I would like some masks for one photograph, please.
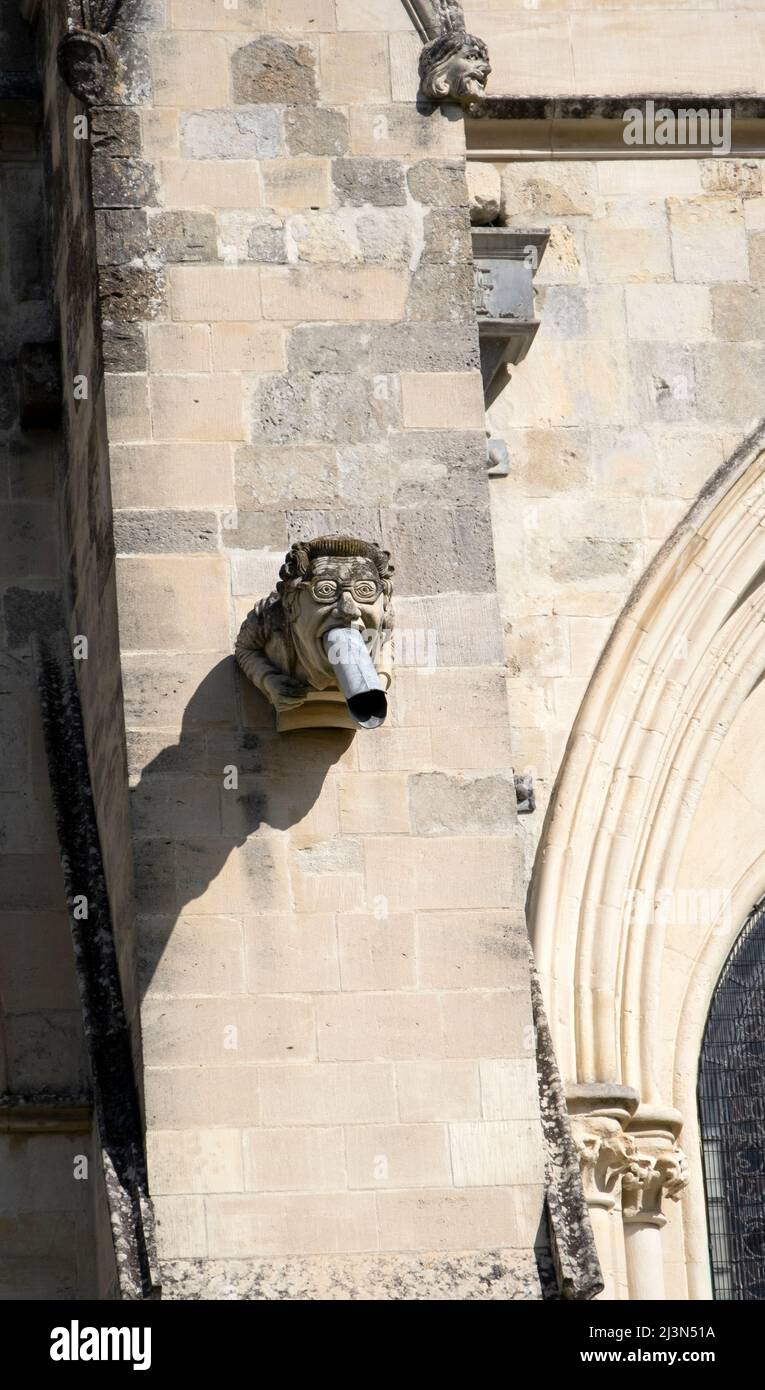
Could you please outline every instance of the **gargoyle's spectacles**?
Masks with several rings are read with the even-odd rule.
[[[312,596],[317,603],[328,604],[336,601],[341,592],[350,592],[355,600],[359,603],[368,604],[375,602],[382,592],[382,585],[370,579],[359,579],[347,584],[340,584],[335,579],[321,578],[312,582],[309,586]]]

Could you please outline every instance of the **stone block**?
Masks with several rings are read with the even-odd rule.
[[[760,416],[759,383],[765,364],[765,350],[761,343],[752,344],[719,342],[715,344],[697,346],[694,353],[697,409],[699,417],[703,420],[717,422],[741,431],[749,431]]]
[[[292,156],[288,158],[264,161],[261,167],[264,203],[278,211],[294,211],[327,207],[331,200],[329,161],[325,158],[305,156]]]
[[[236,375],[208,375],[173,376],[167,375],[154,377],[150,382],[152,432],[155,439],[224,441],[246,438],[243,408],[241,379]]]
[[[319,1125],[385,1123],[396,1121],[396,1107],[393,1066],[385,1062],[341,1063],[322,1062],[317,1064],[279,1065],[262,1068],[260,1075],[263,1109],[263,1124],[268,1125]]]
[[[179,148],[178,129],[178,112],[173,108],[152,108],[140,111],[142,146],[145,156],[150,159],[154,159],[177,153]]]
[[[397,602],[397,625],[394,636],[397,663],[409,667],[434,667],[488,666],[505,663],[498,606],[495,594],[433,594],[423,599],[401,597]]]
[[[259,323],[227,323],[212,324],[213,364],[217,372],[238,371],[249,373],[280,372],[286,367],[284,339],[283,330],[273,324]]]
[[[318,996],[316,1002],[318,1053],[320,1061],[400,1060],[440,1056],[443,1043],[438,996],[430,994],[398,993],[389,992]]]
[[[219,241],[222,259],[230,265],[245,260],[270,263],[285,263],[287,259],[286,235],[284,219],[268,209],[260,212],[240,211],[218,214]]]
[[[456,901],[463,910],[491,908],[502,909],[517,893],[520,869],[518,841],[506,836],[488,837],[484,839],[466,836],[399,839],[381,836],[366,838],[363,842],[366,865],[367,887],[370,898],[386,899],[390,909],[450,910]]]
[[[253,105],[207,111],[194,110],[182,115],[180,126],[180,142],[182,154],[193,159],[250,160],[276,158],[283,151],[283,134],[281,114],[277,107]],[[236,206],[248,206],[241,196]]]
[[[421,509],[405,507],[391,508],[383,513],[383,534],[386,546],[395,555],[398,590],[401,594],[488,593],[494,587],[494,566],[490,516],[482,507],[434,507],[427,514]],[[449,661],[439,649],[437,654],[438,664],[462,664]]]
[[[535,1057],[518,1059],[488,1060],[480,1062],[481,1107],[484,1118],[491,1121],[504,1120],[536,1120],[539,1115],[539,1100],[537,1071]]]
[[[396,399],[391,392],[386,399],[379,388],[380,382],[362,377],[328,373],[316,374],[299,373],[291,376],[265,376],[260,379],[253,397],[253,435],[270,444],[329,444],[344,445],[384,437],[388,426],[397,422]]]
[[[296,247],[298,260],[315,263],[332,262],[348,263],[360,259],[357,245],[357,230],[347,223],[343,226],[335,213],[312,210],[305,216],[295,216],[289,219],[289,234]]]
[[[157,188],[155,172],[152,165],[147,160],[138,158],[118,159],[106,154],[95,153],[91,160],[91,175],[93,202],[95,209],[141,208],[155,203]]]
[[[202,43],[193,32],[156,34],[151,37],[151,68],[155,101],[158,106],[171,107],[187,107],[192,104],[197,107],[225,106],[229,98],[228,56],[225,40],[221,35],[208,35]]]
[[[282,1256],[317,1253],[326,1254],[335,1251],[348,1252],[377,1249],[377,1226],[374,1195],[365,1193],[341,1193],[331,1194],[261,1194],[243,1198],[227,1195],[214,1196],[207,1199],[206,1206],[209,1252],[214,1257],[247,1257],[259,1255]]]
[[[267,28],[278,33],[294,31],[314,33],[335,31],[336,26],[334,4],[331,0],[266,0]]]
[[[229,162],[212,157],[208,159],[167,159],[162,161],[161,187],[165,205],[183,207],[193,205],[224,209],[246,207],[250,209],[263,204],[259,165],[255,159],[239,159]]]
[[[225,444],[184,444],[114,445],[110,451],[112,498],[115,508],[148,507],[216,507],[232,505],[234,498],[232,468],[229,449]]]
[[[382,1192],[376,1197],[380,1226],[380,1243],[383,1249],[416,1251],[495,1249],[502,1246],[528,1250],[533,1244],[542,1210],[542,1185],[531,1189],[535,1198],[536,1225],[524,1205],[522,1188],[494,1187],[474,1191],[449,1189],[433,1192]]]
[[[139,112],[126,107],[114,106],[110,107],[95,107],[89,115],[91,145],[93,149],[109,155],[113,158],[127,158],[141,154],[141,125]]]
[[[533,1030],[531,1026],[531,1011],[527,983],[515,990],[463,991],[451,991],[440,996],[444,1031],[442,1056],[446,1058],[473,1057],[483,1059],[527,1056],[533,1052]]]
[[[410,776],[408,784],[414,833],[427,835],[456,833],[481,834],[501,834],[512,830],[517,820],[514,782],[511,773],[498,773],[492,776],[447,775],[441,772],[423,772]]]
[[[423,263],[442,264],[460,267],[471,264],[472,250],[469,224],[462,208],[454,209],[436,209],[426,214],[424,220],[424,244],[422,254]]]
[[[264,102],[273,104],[300,105],[316,101],[316,58],[312,47],[300,42],[289,43],[276,37],[264,36],[234,50],[231,59],[232,90],[234,102],[241,104]]]
[[[523,921],[509,911],[454,911],[419,913],[416,920],[418,979],[421,987],[442,989],[477,988],[523,988],[527,977],[528,965],[527,935]]]
[[[370,370],[370,347],[373,340],[389,331],[385,328],[373,330],[366,325],[319,323],[315,324],[299,324],[290,331],[288,342],[288,361],[290,374],[297,372],[330,372],[344,374]]]
[[[79,1007],[79,997],[75,975],[71,936],[68,919],[64,912],[4,912],[0,913],[0,965],[4,980],[3,1001],[6,1014],[60,1008],[73,1011]],[[17,803],[20,797],[7,797]]]
[[[373,372],[408,371],[412,372],[459,373],[477,370],[479,366],[478,336],[472,324],[438,323],[411,323],[384,325],[372,336],[370,368]],[[471,450],[476,456],[469,461],[475,470],[485,450],[485,433],[482,422],[480,433],[472,439],[464,432],[458,433],[456,441],[452,432],[432,433],[427,440],[404,435],[390,442],[400,457],[411,456],[416,451],[424,456],[428,444],[432,445],[433,456],[450,465],[450,469],[464,459],[466,451]]]
[[[390,97],[390,79],[387,40],[386,34],[344,34],[321,35],[320,42],[320,90],[323,101],[342,105],[355,104],[365,105],[375,101],[387,101]]]
[[[637,283],[673,280],[673,270],[669,239],[666,229],[655,226],[621,226],[606,220],[591,222],[586,229],[587,260],[590,278],[596,283]],[[547,263],[545,269],[549,273],[550,267]]]
[[[152,1194],[205,1194],[211,1192],[236,1192],[244,1190],[244,1180],[241,1137],[239,1129],[205,1129],[163,1130],[149,1129],[147,1136],[147,1162]]]
[[[334,159],[332,163],[332,179],[338,200],[341,204],[355,206],[370,204],[381,206],[403,206],[406,202],[406,190],[404,180],[404,166],[400,160],[366,156]]]
[[[407,180],[410,193],[415,200],[432,208],[442,207],[446,208],[461,207],[467,208],[469,204],[467,183],[463,163],[458,161],[426,160],[412,165],[407,174]]]
[[[173,28],[186,31],[192,30],[215,31],[226,29],[236,30],[256,28],[262,25],[265,19],[264,0],[238,0],[235,7],[221,6],[220,0],[170,0],[171,23]]]
[[[304,155],[340,156],[346,153],[349,146],[348,120],[344,112],[331,107],[317,106],[296,106],[285,110],[284,123],[288,153],[293,156]]]
[[[176,266],[169,269],[169,277],[172,319],[184,321],[200,321],[221,320],[231,322],[260,320],[260,270],[253,266]]]
[[[499,221],[503,203],[502,184],[499,170],[495,165],[480,161],[469,161],[466,166],[466,175],[471,223],[478,225],[489,225]]]
[[[358,217],[356,223],[356,235],[361,256],[365,261],[408,265],[415,251],[418,233],[409,210],[369,208]]]
[[[452,266],[433,264],[424,264],[413,274],[406,307],[406,318],[411,321],[449,322],[455,324],[472,323],[475,310],[474,274],[471,266]]]
[[[217,915],[228,913],[246,914],[256,899],[264,911],[286,911],[289,906],[289,885],[284,845],[277,839],[251,838],[242,843],[231,837],[219,839],[185,839],[176,844],[176,875],[179,906],[187,906],[190,912]]]
[[[749,244],[750,276],[752,281],[757,284],[765,284],[765,232],[757,232],[751,234],[748,240]]]
[[[362,910],[366,907],[361,857],[358,842],[349,840],[332,840],[295,847],[291,855],[291,880],[294,906],[297,911],[303,913],[349,912]]]
[[[713,286],[711,290],[715,337],[726,340],[760,342],[765,338],[765,289],[757,285],[726,284]]]
[[[367,775],[361,774],[350,774],[340,779],[338,788],[340,809],[340,823],[342,832],[350,834],[409,832],[409,808],[406,776],[399,774],[375,774]]]
[[[348,1171],[348,1186],[352,1189],[447,1187],[451,1185],[451,1171],[446,1127],[438,1124],[399,1124],[389,1126],[347,1127],[345,1131]]]
[[[98,278],[98,289],[102,315],[106,322],[121,324],[156,318],[163,312],[165,297],[165,280],[163,271],[149,269],[141,265],[124,266],[105,266],[100,268]]]
[[[410,914],[386,914],[379,917],[364,913],[340,914],[338,921],[338,930],[342,989],[350,991],[374,991],[412,987],[416,984],[414,921]]]
[[[210,213],[183,210],[159,211],[151,218],[149,229],[152,242],[166,262],[205,262],[217,259],[217,237],[215,217]]]
[[[253,993],[291,993],[332,991],[340,988],[338,953],[334,919],[331,913],[312,915],[275,915],[262,913],[245,919],[245,937],[247,956],[247,987]]]
[[[308,1128],[262,1129],[251,1130],[244,1135],[245,1186],[248,1191],[275,1192],[301,1191],[305,1193],[342,1191],[347,1186],[344,1135],[341,1127],[312,1127]]]
[[[146,374],[135,374],[109,373],[104,380],[109,433],[110,440],[117,442],[146,439],[151,434]]]
[[[147,1000],[142,1011],[144,1054],[147,1064],[155,1066],[228,1065],[257,1061],[284,1061],[286,1057],[309,1060],[314,1056],[314,1023],[311,1005],[308,1001],[283,997],[260,997],[256,1000],[236,996],[230,999],[175,999],[171,1010],[160,1000]]]
[[[703,284],[724,281],[739,281],[748,279],[747,243],[741,205],[735,198],[710,197],[695,199],[669,198],[668,205],[675,279]]]
[[[195,995],[235,995],[244,991],[244,950],[241,923],[233,918],[181,917],[177,922],[171,917],[152,917],[139,920],[139,969],[146,994],[177,997]],[[198,775],[189,778],[145,779],[152,795],[157,783],[164,784],[159,794],[171,783],[179,786],[180,793],[190,793],[195,785],[203,794],[197,798],[204,806],[204,780]],[[163,828],[167,835],[188,833],[179,817],[175,827]],[[213,782],[211,790],[218,792]]]
[[[204,1065],[186,1068],[161,1069],[147,1065],[144,1072],[147,1125],[165,1130],[257,1125],[260,1120],[259,1072],[257,1067],[245,1065],[230,1067]]]
[[[403,373],[401,382],[402,394],[403,420],[405,427],[413,429],[454,428],[460,429],[481,428],[484,424],[484,403],[480,373],[429,373]]]
[[[122,265],[144,255],[148,248],[148,228],[147,213],[144,208],[115,208],[96,211],[96,240],[99,265]]]
[[[182,324],[162,323],[149,325],[149,359],[152,373],[210,372],[212,367],[210,337],[210,327],[205,324]]]
[[[131,654],[124,643],[121,658],[126,724],[168,731],[166,742],[171,743],[183,720],[191,727],[210,724],[230,725],[235,718],[236,700],[234,659],[228,650],[198,654],[175,650],[171,654],[155,650],[151,656]],[[147,561],[133,562],[143,566]]]
[[[235,469],[237,505],[245,509],[252,506],[279,507],[299,505],[320,506],[329,504],[334,500],[336,471],[334,450],[327,448],[253,447],[236,450]]]
[[[481,1113],[481,1089],[478,1063],[471,1061],[436,1061],[397,1062],[396,1069],[399,1111],[402,1121],[452,1121],[478,1119]]]
[[[398,156],[411,161],[442,156],[446,158],[459,158],[465,149],[462,121],[455,116],[456,109],[448,105],[431,107],[415,106],[410,96],[409,103],[354,106],[350,108],[350,146],[352,154],[380,157]]]
[[[121,642],[123,650],[150,650],[154,648],[185,652],[188,656],[195,651],[219,651],[228,647],[228,602],[225,561],[218,556],[197,556],[190,558],[171,556],[135,556],[122,559],[117,565],[117,576]]]
[[[207,1255],[207,1238],[203,1198],[199,1197],[158,1194],[153,1203],[155,1214],[158,1252],[162,1258],[193,1259],[205,1259]]]
[[[218,519],[215,513],[200,511],[165,510],[148,512],[141,510],[115,510],[114,519],[115,548],[118,554],[180,553],[193,554],[218,550]]]
[[[541,1131],[538,1119],[530,1120],[484,1121],[450,1124],[449,1129],[451,1160],[455,1186],[489,1188],[501,1185],[537,1184],[541,1187],[544,1181],[544,1156]]]
[[[327,266],[319,268],[307,267],[284,268],[265,267],[261,270],[263,315],[267,319],[295,320],[378,321],[398,320],[402,317],[408,285],[408,277],[404,271],[372,266],[346,267]]]
[[[661,341],[675,341],[683,343],[708,340],[712,337],[710,289],[702,285],[647,285],[627,285],[625,289],[628,330],[633,339]]]

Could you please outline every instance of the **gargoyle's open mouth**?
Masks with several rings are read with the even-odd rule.
[[[348,709],[355,722],[365,729],[377,729],[384,721],[387,714],[387,699],[379,676],[370,657],[363,635],[363,626],[355,625],[336,626],[325,631],[322,637],[322,643],[340,689],[345,696]]]

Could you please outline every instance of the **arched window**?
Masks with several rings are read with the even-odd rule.
[[[708,1221],[713,1297],[720,1300],[765,1300],[765,898],[752,910],[721,972],[710,1007],[701,1052],[698,1093]]]

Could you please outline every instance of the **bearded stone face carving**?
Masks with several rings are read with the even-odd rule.
[[[116,64],[116,54],[113,44],[104,35],[85,30],[71,30],[61,39],[57,52],[57,63],[60,74],[70,91],[88,107],[102,103],[106,100],[114,79]]]
[[[282,565],[276,590],[258,602],[245,620],[237,638],[235,654],[241,669],[277,710],[277,727],[281,733],[303,727],[375,728],[384,720],[391,675],[391,567],[389,554],[375,544],[348,537],[331,536],[293,543]]]
[[[451,30],[425,45],[419,58],[419,74],[422,94],[434,101],[449,99],[464,103],[483,95],[491,69],[487,47],[482,40],[461,30]]]

